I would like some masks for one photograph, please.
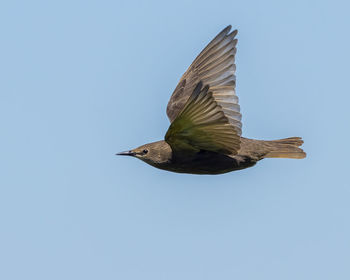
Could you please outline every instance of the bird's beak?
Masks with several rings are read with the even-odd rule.
[[[132,151],[126,151],[118,153],[115,155],[123,155],[126,156],[124,155],[129,156],[135,156],[136,153]]]

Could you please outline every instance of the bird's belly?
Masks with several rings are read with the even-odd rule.
[[[233,171],[242,169],[253,166],[256,162],[251,159],[251,158],[239,156],[230,156],[214,153],[210,153],[206,152],[205,154],[199,154],[194,157],[181,159],[177,159],[171,162],[165,166],[156,166],[159,168],[164,169],[170,171],[181,173],[200,174],[221,174]]]

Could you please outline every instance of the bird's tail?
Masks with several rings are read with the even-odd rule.
[[[301,137],[291,137],[289,138],[282,139],[278,140],[268,141],[263,141],[267,152],[263,157],[264,158],[286,158],[301,159],[306,157],[306,153],[300,148],[299,148],[303,143],[303,141]]]

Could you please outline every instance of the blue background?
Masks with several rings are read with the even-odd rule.
[[[4,1],[0,6],[0,120],[1,124],[0,189],[0,279],[7,279],[222,279],[350,279],[350,247],[349,120],[350,6],[344,1],[138,1]],[[272,159],[262,161],[253,168],[218,176],[202,176],[171,173],[153,168],[136,159],[113,156],[117,152],[163,138],[169,124],[165,112],[167,102],[180,77],[203,47],[227,24],[239,29],[237,61],[237,90],[243,114],[243,135],[250,138],[271,139],[302,135],[308,157],[304,160]]]

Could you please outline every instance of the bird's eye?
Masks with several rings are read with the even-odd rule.
[[[147,154],[148,152],[147,148],[146,150],[145,148],[143,151],[143,154]]]

